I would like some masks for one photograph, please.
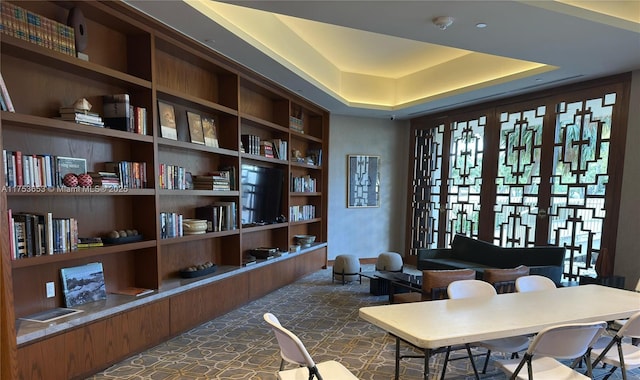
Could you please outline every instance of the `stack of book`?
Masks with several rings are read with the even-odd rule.
[[[79,109],[72,107],[60,107],[59,111],[61,116],[59,117],[63,120],[92,126],[104,127],[104,122],[99,114]]]
[[[197,175],[193,177],[193,185],[195,190],[205,190],[224,191],[228,191],[231,189],[230,184],[230,171],[217,171],[211,173],[207,175]]]
[[[101,238],[102,237],[79,237],[78,240],[77,247],[80,248],[87,248],[100,247],[104,246],[104,244]]]
[[[122,185],[119,177],[117,173],[104,171],[100,171],[98,172],[89,172],[88,174],[92,177],[93,185],[97,187],[106,188],[118,188]]]
[[[261,155],[268,158],[274,158],[274,149],[273,144],[271,141],[267,141],[263,140],[264,141],[260,141],[260,155]]]

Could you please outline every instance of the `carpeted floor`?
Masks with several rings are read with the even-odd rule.
[[[316,362],[332,359],[340,361],[362,380],[387,380],[393,378],[394,364],[395,340],[386,333],[358,317],[358,308],[386,303],[387,297],[369,295],[369,281],[364,277],[362,284],[356,282],[344,285],[331,282],[331,268],[315,273],[225,315],[208,322],[151,349],[125,360],[90,378],[95,380],[108,379],[170,380],[185,379],[237,379],[270,380],[275,379],[280,360],[278,345],[273,334],[264,321],[262,316],[266,312],[273,312],[285,327],[297,334]],[[450,362],[445,379],[452,380],[474,379],[473,373],[467,359]],[[401,380],[422,379],[422,359],[404,359],[401,365]],[[507,377],[490,363],[486,375],[481,376],[483,380],[501,380]],[[437,355],[431,359],[431,368],[439,371],[442,367],[442,355]],[[640,370],[634,370],[628,379],[640,379]],[[621,379],[619,369],[610,379]],[[500,357],[499,353],[491,357]]]

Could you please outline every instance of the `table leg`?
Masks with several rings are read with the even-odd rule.
[[[425,349],[424,352],[424,380],[428,380],[429,376],[429,361],[431,353],[431,350],[429,349]]]
[[[400,338],[396,336],[396,344],[395,363],[395,375],[394,380],[399,380],[399,372],[400,352]]]

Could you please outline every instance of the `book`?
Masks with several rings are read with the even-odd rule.
[[[204,136],[204,142],[206,146],[219,148],[219,144],[217,136],[217,132],[214,118],[202,116],[202,125]]]
[[[63,293],[65,301],[66,307],[72,307],[95,301],[106,299],[106,289],[102,263],[97,262],[79,266],[64,268],[60,270],[62,282]]]
[[[177,126],[175,116],[175,111],[173,106],[167,103],[158,100],[158,108],[161,131],[161,137],[174,140],[177,140]]]
[[[66,174],[71,173],[78,175],[83,174],[87,172],[87,166],[86,159],[82,158],[67,157],[57,156],[55,158],[56,164],[56,180],[55,187],[64,187],[63,179]]]
[[[202,119],[200,115],[189,111],[187,111],[187,116],[189,128],[191,142],[194,143],[203,145],[205,144],[205,140],[204,136],[203,131]]]
[[[103,116],[105,125],[109,128],[124,131],[131,131],[130,124],[131,113],[130,106],[129,94],[114,94],[112,95],[105,95],[102,97],[103,103]]]
[[[129,287],[125,288],[112,291],[109,293],[116,294],[125,295],[138,297],[149,294],[154,292],[154,290],[152,289],[136,287]]]
[[[6,84],[3,78],[1,72],[0,75],[0,92],[2,96],[2,98],[7,109],[6,110],[10,112],[15,112],[15,109],[10,97]]]

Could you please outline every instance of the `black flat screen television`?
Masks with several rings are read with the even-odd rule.
[[[284,171],[281,169],[248,164],[242,164],[240,180],[241,184],[242,209],[241,214],[241,223],[245,225],[268,224],[277,222],[282,213],[281,209],[282,199],[282,193],[284,182]]]

